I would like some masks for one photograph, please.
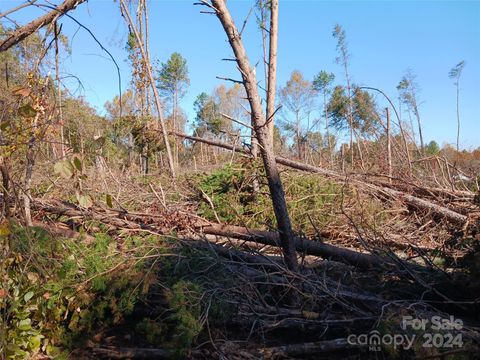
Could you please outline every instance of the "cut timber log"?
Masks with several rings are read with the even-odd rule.
[[[437,217],[443,218],[456,225],[464,225],[468,222],[468,217],[444,207],[406,193],[386,187],[375,185],[371,183],[353,178],[348,178],[348,182],[383,194],[389,198],[402,201],[411,206],[420,210],[428,212]],[[275,157],[277,163],[297,170],[320,174],[345,181],[347,180],[345,176],[334,171],[306,164],[288,159],[280,156]],[[251,156],[249,151],[242,148],[237,148],[234,146],[213,140],[207,140],[200,137],[189,136],[181,133],[171,132],[175,135],[192,141],[196,141],[219,147]]]

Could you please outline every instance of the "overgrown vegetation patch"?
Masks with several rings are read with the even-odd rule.
[[[145,300],[152,284],[158,284],[158,268],[169,267],[169,243],[160,237],[141,237],[113,238],[103,233],[98,233],[93,243],[86,243],[82,238],[74,239],[54,237],[41,228],[24,228],[11,224],[11,234],[2,237],[2,241],[10,246],[4,248],[9,254],[1,264],[4,275],[0,283],[0,313],[1,345],[6,349],[8,359],[24,359],[39,353],[55,358],[67,358],[69,350],[78,348],[88,340],[113,326],[126,325],[144,335],[148,342],[157,345],[162,344],[180,356],[186,352],[202,328],[199,321],[202,290],[199,286],[169,274],[165,283],[168,288],[166,302],[168,315],[163,323],[147,318],[141,320],[135,312],[140,302]]]

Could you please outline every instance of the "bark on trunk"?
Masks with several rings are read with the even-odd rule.
[[[458,81],[460,80],[457,80],[456,89],[456,105],[457,123],[457,137],[456,148],[457,152],[459,152],[459,148],[460,130],[460,119],[459,100],[459,85]]]
[[[2,196],[3,194],[2,203],[2,214],[5,218],[9,219],[10,217],[10,206],[9,189],[10,179],[9,175],[8,166],[5,160],[1,155],[0,158],[0,171],[2,175]]]
[[[55,42],[55,70],[56,78],[57,92],[58,100],[57,98],[58,114],[58,120],[60,127],[60,133],[61,149],[62,159],[64,159],[66,155],[66,152],[64,140],[64,127],[63,114],[62,95],[60,78],[59,61],[59,48],[58,37],[60,34],[60,30],[57,25],[57,20],[54,24]]]
[[[387,129],[386,133],[387,137],[387,153],[388,173],[389,178],[388,180],[391,185],[392,182],[392,174],[393,176],[392,167],[392,159],[391,148],[390,127],[390,114],[388,106],[386,109],[387,123]]]
[[[239,68],[242,75],[244,85],[250,105],[252,120],[259,143],[271,195],[274,210],[280,235],[284,256],[288,268],[295,271],[298,266],[295,250],[293,233],[289,216],[283,188],[273,151],[273,145],[270,140],[269,135],[258,92],[256,77],[251,67],[239,33],[227,8],[224,0],[212,0],[212,4],[216,10],[216,14],[224,29],[235,56]]]
[[[26,155],[26,163],[24,183],[24,192],[23,197],[25,222],[27,226],[32,226],[31,205],[31,181],[33,173],[33,169],[35,160],[34,146],[35,142],[35,138],[31,138]]]
[[[275,106],[276,84],[277,58],[278,36],[278,8],[279,4],[278,0],[270,0],[270,21],[269,44],[268,78],[267,89],[267,104],[266,111],[267,125],[269,132],[270,141],[273,147],[274,141],[274,118]]]
[[[384,266],[392,266],[393,264],[375,255],[357,252],[349,249],[331,245],[320,242],[296,238],[295,237],[294,244],[296,251],[310,255],[317,256],[327,259],[345,262],[351,265],[363,268],[369,268],[373,266],[379,267]],[[266,231],[255,230],[237,226],[221,225],[214,224],[203,228],[203,232],[206,234],[228,237],[261,243],[267,245],[278,247],[280,243],[280,238],[278,233]]]
[[[422,156],[425,156],[424,140],[423,139],[422,128],[420,116],[416,102],[415,102],[413,107],[414,113],[416,117],[418,126],[420,142],[421,152]]]

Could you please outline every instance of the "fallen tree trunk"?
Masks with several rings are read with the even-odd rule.
[[[250,254],[246,252],[223,246],[205,238],[193,239],[193,244],[188,237],[181,240],[187,241],[189,245],[195,246],[197,248],[205,250],[212,250],[219,255],[227,259],[243,263],[249,266],[255,266],[274,271],[282,270],[283,263],[282,258],[277,256],[268,256],[262,255],[262,256]]]
[[[275,158],[277,163],[295,169],[308,172],[321,174],[355,184],[376,192],[382,193],[392,199],[403,201],[409,205],[423,211],[427,211],[432,214],[438,217],[443,218],[456,225],[464,225],[468,222],[468,217],[444,207],[406,193],[386,187],[383,187],[352,178],[346,178],[345,176],[333,171],[295,161],[283,157],[277,156]],[[178,133],[172,133],[176,135],[194,141],[202,142],[211,145],[238,152],[250,156],[250,152],[244,149],[239,149],[233,146],[217,141],[200,138]]]
[[[140,230],[145,230],[160,235],[167,235],[171,229],[158,228],[153,224],[148,225],[140,221],[142,219],[137,216],[130,217],[128,213],[123,214],[119,214],[113,211],[109,212],[100,212],[93,209],[78,209],[73,205],[69,205],[58,202],[51,204],[44,201],[33,200],[33,208],[38,211],[46,211],[60,216],[79,217],[91,220],[95,220],[121,229],[124,228]],[[378,255],[359,252],[345,248],[323,243],[318,241],[307,240],[295,237],[295,251],[309,255],[317,256],[327,259],[340,261],[355,266],[362,268],[380,267],[391,269],[398,266],[393,259],[378,256]],[[195,226],[206,234],[244,240],[276,247],[280,247],[280,241],[278,233],[266,231],[249,229],[242,227],[216,224],[206,225],[199,222],[197,217],[197,223]],[[427,270],[419,265],[403,262],[404,265],[423,271]],[[180,232],[188,229],[176,228]]]
[[[406,193],[386,187],[382,187],[369,183],[355,179],[347,179],[352,183],[365,187],[376,192],[384,194],[393,199],[403,201],[409,205],[424,211],[427,211],[437,216],[439,216],[453,223],[460,225],[464,225],[467,221],[468,217],[444,207]],[[337,178],[345,179],[345,176],[339,174],[332,171],[301,163],[281,157],[277,157],[277,162],[283,165],[300,170],[314,173],[318,173]]]
[[[148,226],[139,224],[133,221],[122,219],[117,216],[105,213],[101,213],[90,209],[77,209],[76,207],[67,205],[57,201],[54,205],[43,201],[34,200],[32,206],[35,210],[49,212],[60,216],[81,217],[90,220],[95,220],[119,228],[142,229],[148,228]]]
[[[396,190],[404,192],[409,191],[420,196],[424,196],[430,198],[438,198],[448,200],[460,200],[471,201],[475,196],[474,192],[462,190],[456,190],[434,187],[428,187],[404,181],[396,178],[397,182],[392,184],[379,180],[374,180],[371,182],[383,187],[387,187],[396,189]],[[376,178],[381,177],[381,175],[361,174],[364,176],[375,179]]]
[[[83,239],[86,243],[90,244],[94,242],[95,238],[88,234],[84,233],[80,233],[71,229],[67,226],[62,223],[63,227],[57,223],[50,224],[46,224],[42,222],[33,220],[33,226],[41,228],[51,234],[57,236],[75,239]]]
[[[387,260],[376,255],[357,252],[352,250],[323,243],[304,239],[296,238],[295,243],[296,252],[298,252],[321,257],[327,259],[335,260],[349,263],[349,264],[363,268],[378,267],[391,267],[395,264]],[[204,227],[201,230],[206,234],[228,237],[261,243],[267,245],[278,247],[280,239],[277,233],[268,231],[254,230],[237,226],[221,225],[216,224]]]
[[[198,216],[181,211],[173,210],[158,214],[147,214],[131,213],[124,210],[110,209],[95,207],[87,209],[81,208],[71,203],[51,200],[47,201],[40,199],[33,199],[32,206],[35,210],[49,212],[61,216],[76,217],[80,217],[84,219],[98,221],[120,229],[124,228],[129,229],[136,229],[149,231],[163,235],[176,231],[185,231],[189,226],[198,227],[209,225],[209,221],[203,220]]]

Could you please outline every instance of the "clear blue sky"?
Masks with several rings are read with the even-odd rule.
[[[396,98],[396,86],[405,70],[410,67],[418,76],[417,80],[421,88],[421,103],[420,110],[424,124],[424,136],[427,142],[434,139],[441,143],[455,143],[456,127],[455,88],[448,76],[449,70],[462,59],[467,62],[461,82],[461,147],[471,148],[480,146],[480,1],[293,1],[280,0],[278,70],[278,84],[283,85],[293,70],[298,69],[309,79],[322,69],[336,73],[338,83],[343,83],[342,69],[335,62],[335,41],[331,35],[334,25],[339,22],[346,31],[351,57],[351,74],[356,84],[377,87]],[[151,56],[164,62],[174,51],[180,52],[187,60],[190,73],[191,85],[182,105],[191,120],[194,116],[192,103],[201,91],[209,92],[220,82],[215,76],[239,78],[233,63],[220,60],[230,56],[231,52],[220,24],[214,16],[200,14],[201,7],[193,6],[193,1],[172,1],[150,0],[151,35]],[[63,18],[64,33],[72,39],[72,55],[63,61],[64,72],[74,74],[81,79],[85,87],[84,95],[101,113],[104,103],[118,93],[116,70],[88,34],[67,18]],[[75,9],[72,15],[89,28],[112,53],[120,65],[124,90],[129,81],[129,67],[124,49],[127,35],[126,27],[113,0],[91,0]],[[252,64],[261,59],[261,38],[253,15],[243,36]],[[239,1],[229,0],[228,4],[237,24],[241,23],[255,0]],[[23,23],[41,12],[27,8],[12,17]],[[0,0],[0,12],[21,2],[16,0]],[[257,74],[263,73],[259,66]]]

